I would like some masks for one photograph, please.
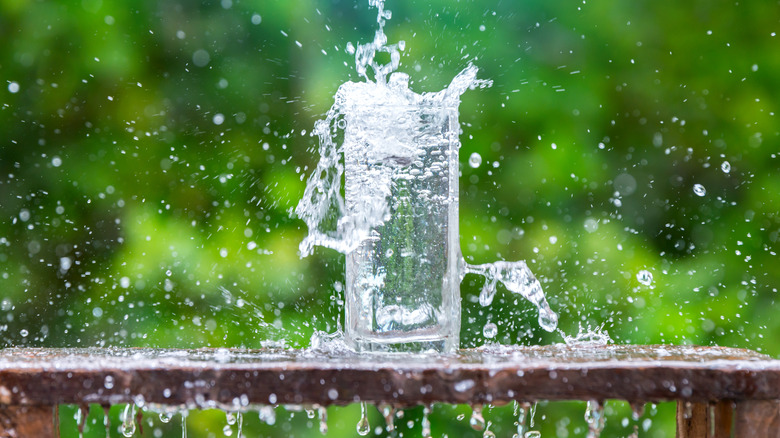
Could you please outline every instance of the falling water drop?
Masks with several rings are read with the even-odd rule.
[[[492,423],[489,421],[488,420],[486,428],[483,434],[483,438],[496,438],[495,434],[491,431],[490,430],[491,425],[492,427]]]
[[[470,156],[468,161],[471,168],[477,168],[481,165],[482,161],[482,158],[480,154],[476,152],[475,152],[470,155]]]
[[[632,414],[631,417],[634,423],[633,428],[633,433],[627,438],[639,438],[640,419],[644,414],[644,410],[645,408],[644,403],[633,402],[629,405],[631,405]]]
[[[106,431],[106,438],[110,438],[110,406],[105,405],[107,406],[103,406],[104,415],[103,419],[103,423]]]
[[[422,438],[431,438],[431,426],[429,417],[431,410],[430,405],[425,405],[423,409],[422,426]]]
[[[653,281],[653,277],[652,273],[647,270],[642,270],[637,273],[636,277],[638,281],[642,284],[646,286],[650,286],[651,285]]]
[[[513,434],[513,438],[523,438],[526,426],[526,418],[530,405],[527,403],[520,403],[516,401],[514,403],[514,415],[516,419],[515,424],[517,430],[515,434]]]
[[[223,428],[223,435],[227,437],[233,436],[232,435],[233,431],[230,425],[225,425]]]
[[[226,412],[226,420],[227,424],[231,426],[235,424],[236,422],[236,417],[234,413],[230,412]]]
[[[89,412],[88,408],[84,408],[79,406],[76,412],[75,417],[78,427],[78,432],[79,438],[83,438],[84,429],[86,422],[86,417],[88,416]]]
[[[271,426],[276,423],[276,413],[273,406],[262,406],[258,411],[258,413],[260,420]]]
[[[368,420],[367,411],[367,402],[361,402],[360,405],[361,412],[361,416],[356,426],[356,429],[359,435],[364,436],[368,435],[370,431],[370,425]]]
[[[182,424],[181,422],[182,428],[182,438],[187,438],[187,421],[188,411],[184,411],[181,413],[182,417]]]
[[[166,424],[170,422],[173,416],[174,415],[168,412],[162,412],[159,414],[159,418],[162,423],[166,423]]]
[[[724,161],[721,165],[721,170],[725,173],[729,174],[731,169],[731,165],[728,161]]]
[[[482,406],[478,405],[474,405],[472,408],[472,414],[469,423],[472,428],[477,431],[482,431],[485,427],[485,420],[482,414]]]
[[[524,438],[541,438],[541,432],[537,431],[529,431],[525,433]]]
[[[241,413],[240,412],[236,414],[238,426],[237,424],[237,438],[241,438],[242,433],[243,421],[243,417]]]
[[[587,438],[598,438],[605,425],[604,407],[599,401],[592,400],[587,403],[584,417],[588,425],[588,431]]]
[[[318,406],[319,420],[319,429],[320,433],[324,435],[327,434],[328,430],[327,417],[327,410],[325,407],[321,406],[319,408]]]
[[[632,419],[636,421],[640,419],[639,418],[643,416],[644,414],[645,407],[643,403],[631,403],[632,415]]]
[[[693,191],[697,196],[702,197],[706,195],[706,188],[701,184],[694,184],[693,189]]]
[[[381,404],[380,409],[385,420],[386,426],[386,431],[389,433],[393,432],[395,428],[394,426],[395,408],[388,404]]]
[[[136,429],[135,414],[135,404],[131,403],[126,405],[122,415],[122,422],[121,431],[124,437],[132,437],[134,434]]]

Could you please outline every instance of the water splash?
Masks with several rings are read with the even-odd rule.
[[[472,265],[466,263],[457,245],[457,185],[449,182],[457,180],[457,110],[461,95],[470,89],[491,86],[491,81],[477,79],[477,66],[467,65],[442,92],[417,94],[409,88],[409,76],[397,71],[405,43],[389,44],[384,31],[385,21],[391,17],[382,0],[369,0],[369,5],[377,8],[378,27],[373,40],[365,44],[348,45],[348,52],[354,53],[356,69],[364,82],[347,82],[341,85],[325,118],[316,122],[312,134],[318,138],[320,160],[307,181],[303,196],[295,210],[296,215],[306,223],[309,232],[298,247],[302,257],[310,255],[316,245],[333,249],[348,255],[348,285],[351,277],[377,309],[369,310],[371,329],[381,334],[411,330],[423,333],[431,327],[452,327],[452,311],[415,300],[415,307],[394,304],[391,296],[411,282],[428,295],[425,279],[406,271],[437,265],[437,272],[427,274],[441,289],[441,283],[452,284],[469,273],[483,275],[486,279],[480,298],[481,305],[489,305],[495,296],[497,282],[503,283],[508,290],[524,297],[537,307],[541,327],[551,332],[557,325],[558,315],[550,309],[538,280],[523,261]],[[454,132],[426,132],[445,119],[455,124]],[[390,54],[389,64],[378,64],[375,55],[381,52]],[[426,225],[415,225],[419,211],[426,212]],[[383,248],[379,238],[394,242],[390,248]],[[431,261],[431,255],[446,258],[452,262]],[[371,264],[370,274],[363,271],[359,263]],[[423,229],[443,232],[422,234]],[[414,187],[408,194],[403,191],[405,186]],[[436,209],[443,211],[437,216],[430,212]],[[443,337],[457,339],[457,333]],[[429,254],[431,248],[438,248],[436,253]],[[446,296],[441,302],[454,301]]]
[[[548,331],[553,331],[557,327],[558,317],[549,306],[544,294],[540,283],[528,267],[524,261],[508,262],[504,261],[478,265],[472,265],[464,262],[464,274],[471,273],[485,276],[485,282],[479,297],[479,301],[482,306],[487,306],[491,304],[495,296],[497,283],[500,282],[511,292],[521,295],[537,307],[539,313],[538,320],[541,327]]]
[[[589,327],[586,329],[579,325],[577,335],[573,336],[567,335],[561,331],[559,331],[563,337],[565,344],[570,345],[576,345],[580,346],[587,345],[599,346],[603,345],[607,345],[613,342],[607,331],[604,330],[602,326],[593,329]]]

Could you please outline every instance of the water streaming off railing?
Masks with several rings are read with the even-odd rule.
[[[85,406],[63,405],[58,407],[60,437],[64,438],[129,437],[195,436],[244,438],[255,437],[277,437],[280,432],[295,430],[307,437],[373,436],[378,437],[485,437],[542,438],[538,425],[541,421],[555,423],[555,437],[598,437],[600,428],[609,421],[612,433],[635,437],[640,433],[644,436],[650,431],[657,436],[673,437],[673,431],[653,428],[653,421],[660,411],[674,411],[674,403],[651,404],[634,407],[621,401],[608,401],[604,406],[597,403],[565,402],[514,403],[505,406],[479,405],[473,406],[436,404],[424,406],[381,409],[370,404],[323,408],[315,405],[246,406],[236,411],[184,409],[180,407],[159,405],[116,405],[104,408],[98,405]],[[441,426],[453,422],[456,426]]]

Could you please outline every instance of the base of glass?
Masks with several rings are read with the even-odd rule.
[[[375,338],[346,338],[347,344],[357,352],[401,353],[451,353],[456,351],[459,346],[459,340],[457,336],[451,337],[441,337],[429,339],[413,339],[407,340],[397,337],[383,338],[379,337]]]

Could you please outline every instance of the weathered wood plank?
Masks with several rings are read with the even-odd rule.
[[[716,403],[711,403],[709,406],[708,416],[709,420],[710,434],[706,436],[713,438],[731,438],[732,434],[734,418],[734,403],[731,401],[723,401]]]
[[[323,353],[295,350],[238,350],[216,349],[185,350],[125,349],[9,349],[0,351],[0,403],[19,405],[53,405],[63,403],[89,403],[112,404],[132,401],[198,407],[220,406],[234,409],[246,404],[345,404],[360,400],[408,405],[437,402],[454,403],[500,403],[509,401],[619,399],[638,401],[680,400],[701,403],[723,400],[780,399],[780,362],[751,351],[718,347],[609,345],[559,346],[539,347],[494,347],[444,356]]]
[[[54,414],[54,409],[50,406],[0,406],[0,437],[7,438],[26,438],[37,437],[44,438],[55,437]]]
[[[735,438],[773,438],[780,437],[780,401],[775,400],[769,401],[748,400],[737,402],[736,407],[734,429],[734,434]]]
[[[709,436],[708,411],[708,403],[677,402],[677,438],[704,438]]]

